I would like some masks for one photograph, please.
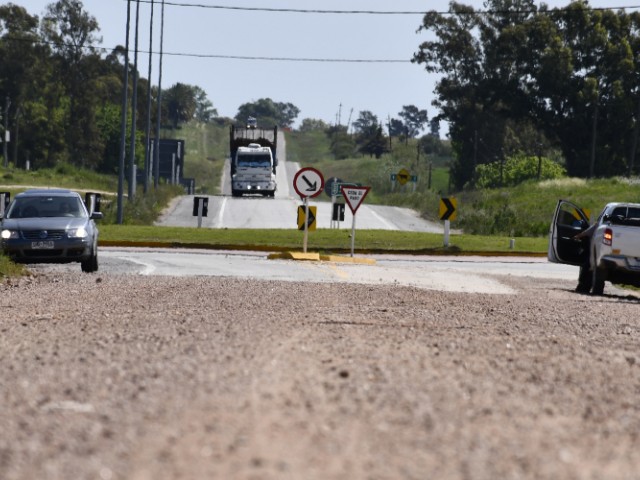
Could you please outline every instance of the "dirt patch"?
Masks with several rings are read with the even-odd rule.
[[[7,281],[0,286],[0,469],[3,479],[193,479],[197,478],[272,479],[355,479],[638,478],[640,467],[640,371],[638,298],[623,296],[590,297],[573,293],[574,282],[505,278],[517,295],[464,294],[397,287],[333,284],[302,284],[205,277],[188,278],[84,275],[78,272]]]

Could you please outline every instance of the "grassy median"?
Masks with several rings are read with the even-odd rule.
[[[303,232],[292,229],[222,229],[117,225],[100,225],[100,245],[139,245],[212,248],[221,249],[250,249],[270,251],[301,250],[303,243]],[[545,254],[547,247],[547,238],[535,238],[525,237],[512,239],[508,237],[455,234],[450,235],[449,246],[445,248],[443,234],[378,230],[356,230],[355,241],[355,251],[368,253],[391,252],[414,254],[433,254],[456,253]],[[337,253],[351,250],[351,231],[346,229],[320,229],[308,233],[308,250]]]

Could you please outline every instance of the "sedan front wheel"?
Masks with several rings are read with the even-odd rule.
[[[88,273],[92,273],[98,271],[98,259],[97,250],[94,250],[89,258],[81,262],[81,268],[83,272]]]

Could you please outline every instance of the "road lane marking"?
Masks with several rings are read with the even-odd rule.
[[[389,229],[393,230],[397,230],[397,227],[393,224],[389,222],[380,215],[373,209],[369,207],[369,210],[372,214],[375,217],[382,223],[388,226]]]
[[[226,197],[222,197],[222,202],[219,210],[216,227],[218,228],[222,228],[224,211],[226,206],[227,199]]]
[[[132,257],[125,256],[121,258],[123,258],[133,263],[140,265],[144,267],[139,273],[140,275],[144,275],[146,276],[151,275],[155,272],[156,268],[155,266],[150,263],[144,262]]]

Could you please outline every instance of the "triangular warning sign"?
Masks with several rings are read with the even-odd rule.
[[[371,187],[346,186],[342,186],[341,190],[346,202],[354,215],[368,193]]]

